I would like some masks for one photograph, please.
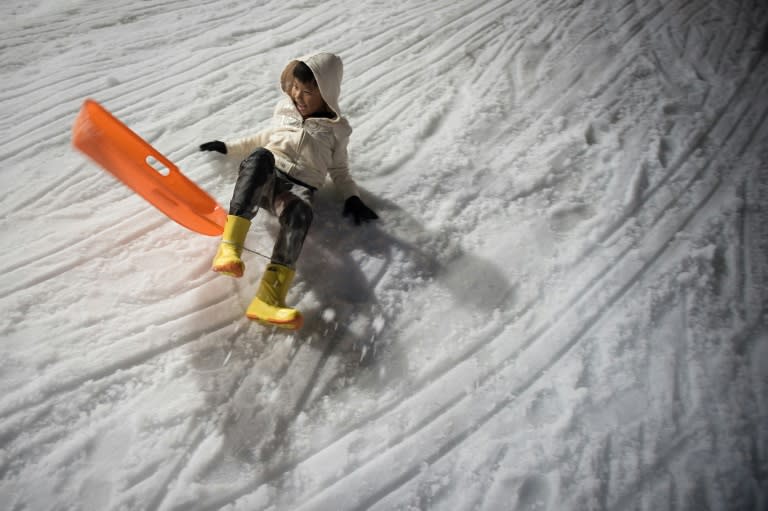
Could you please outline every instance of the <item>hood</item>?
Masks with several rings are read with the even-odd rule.
[[[336,119],[341,118],[341,112],[339,106],[339,100],[342,77],[343,77],[343,65],[340,57],[331,53],[320,53],[309,56],[301,57],[290,62],[284,70],[281,76],[281,88],[287,95],[293,79],[292,71],[298,61],[304,62],[312,71],[316,79],[321,95],[329,107],[336,115]]]

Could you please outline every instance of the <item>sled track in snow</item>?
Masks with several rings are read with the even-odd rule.
[[[657,245],[658,251],[634,275],[620,286],[613,286],[614,292],[609,293],[610,299],[606,300],[605,304],[582,322],[581,329],[572,334],[569,341],[535,372],[530,379],[510,393],[514,396],[519,395],[532,386],[542,374],[552,367],[603,317],[610,311],[612,307],[659,259],[664,252],[666,244],[679,232],[687,226],[690,221],[702,207],[717,191],[720,183],[716,180],[697,192],[695,196],[700,197],[683,221],[666,236],[665,241]],[[681,169],[685,168],[692,153],[699,146],[698,142],[703,141],[722,124],[726,113],[733,104],[734,100],[750,80],[752,75],[747,75],[710,124],[702,133],[695,137],[695,141],[670,167],[670,171],[651,189],[645,195],[641,204],[611,227],[603,237],[605,239],[616,235],[617,231],[646,203],[650,202],[660,190],[666,191],[664,187]],[[427,460],[430,464],[440,459],[489,421],[502,409],[510,405],[514,398],[497,402],[492,411],[444,444],[442,448]],[[758,138],[758,133],[765,130],[765,111],[762,111],[757,125],[748,127],[745,134],[738,130],[739,125],[738,120],[727,129],[729,135],[718,149],[728,149],[731,144],[730,135],[737,135],[736,140],[746,140],[745,145],[736,149],[735,154],[743,153],[745,147],[749,147]],[[481,385],[494,378],[516,360],[524,351],[541,342],[548,332],[549,328],[541,328],[517,351],[508,357],[492,371],[477,378]],[[368,508],[412,479],[420,470],[417,464],[406,469],[404,474],[363,502],[354,504],[362,508]],[[438,409],[434,414],[425,418],[416,429],[410,430],[390,444],[406,444],[423,431],[427,431],[432,425],[451,411],[458,404],[451,402]],[[590,282],[583,291],[574,295],[588,296],[604,286],[605,277]],[[663,220],[672,208],[679,203],[679,198],[670,201],[656,213],[653,225]],[[708,175],[709,164],[692,177],[683,189],[691,189],[704,177]],[[380,410],[374,415],[366,417],[366,422],[371,423],[382,419],[394,410],[395,405]],[[450,366],[440,373],[431,375],[426,380],[436,380],[454,370],[457,366]],[[643,26],[663,13],[660,7],[637,26]],[[234,495],[233,499],[255,490],[260,484],[255,484]],[[621,258],[606,265],[607,268],[619,263],[628,254],[628,249],[621,253]],[[488,346],[482,345],[465,354],[473,355]],[[615,81],[627,69],[622,69],[608,81]],[[641,32],[633,29],[627,43]],[[578,306],[584,299],[570,304],[569,308]],[[227,501],[220,501],[209,507],[213,509]],[[300,459],[293,464],[295,466],[305,461]],[[453,412],[453,416],[462,416],[461,412]],[[357,472],[353,472],[345,477],[354,477]],[[321,503],[310,501],[312,507]],[[329,502],[341,497],[335,495]],[[653,230],[644,236],[651,237]],[[594,96],[598,98],[605,89]],[[348,482],[345,478],[336,482]],[[344,441],[343,436],[336,441]],[[388,452],[381,456],[390,456]],[[284,467],[285,472],[291,467]],[[492,334],[491,339],[498,337]],[[271,482],[268,478],[264,483]],[[605,274],[601,271],[596,273]]]
[[[426,465],[439,465],[512,408],[524,413],[524,397],[577,350],[649,274],[663,270],[669,245],[713,203],[750,178],[741,168],[727,168],[725,162],[743,160],[768,134],[766,97],[764,52],[750,55],[757,28],[712,35],[701,48],[700,20],[718,11],[715,2],[642,3],[630,1],[612,7],[606,20],[589,20],[591,3],[562,1],[552,4],[499,2],[455,5],[425,3],[391,8],[390,17],[411,20],[392,26],[348,13],[350,23],[334,24],[338,11],[320,2],[290,12],[264,7],[258,22],[246,27],[231,21],[251,14],[248,6],[231,4],[222,10],[180,2],[147,7],[125,6],[123,15],[78,11],[79,25],[95,30],[92,39],[118,25],[188,16],[201,22],[175,34],[183,51],[173,63],[141,58],[166,36],[147,29],[105,78],[65,68],[55,78],[3,86],[0,156],[38,178],[46,163],[34,154],[66,151],[68,126],[88,84],[101,80],[105,102],[113,112],[176,161],[190,164],[190,176],[221,197],[226,196],[230,178],[213,176],[194,162],[193,147],[201,136],[226,137],[254,126],[225,124],[244,110],[270,111],[253,105],[253,90],[299,48],[341,45],[346,65],[345,97],[354,126],[360,180],[383,185],[370,188],[418,217],[429,218],[431,207],[444,198],[473,214],[482,197],[452,193],[450,183],[477,184],[465,175],[485,167],[502,174],[514,160],[532,161],[542,133],[555,117],[588,119],[589,130],[624,111],[643,119],[654,116],[655,103],[642,103],[633,110],[616,91],[632,82],[641,69],[633,59],[598,60],[584,72],[558,71],[558,65],[608,43],[642,56],[668,87],[684,88],[687,78],[667,71],[689,70],[712,84],[696,106],[708,114],[687,132],[683,145],[669,143],[672,132],[659,135],[660,166],[643,153],[654,172],[638,182],[634,199],[603,225],[563,276],[580,278],[557,308],[542,316],[538,306],[553,291],[545,285],[521,304],[504,294],[496,321],[403,382],[404,396],[373,405],[326,437],[323,444],[291,447],[301,416],[316,410],[322,387],[345,375],[337,349],[352,339],[355,331],[333,332],[322,341],[286,343],[283,334],[261,334],[262,351],[233,362],[231,380],[215,374],[201,382],[222,384],[196,416],[177,426],[179,441],[168,467],[153,457],[131,474],[117,499],[130,507],[136,493],[147,492],[146,509],[177,509],[184,504],[177,490],[190,481],[204,481],[231,456],[251,456],[253,473],[225,490],[194,502],[191,509],[212,511],[274,488],[286,488],[292,505],[307,509],[377,509],[402,504]],[[17,458],[38,457],[37,450],[61,443],[75,429],[48,418],[71,401],[86,409],[83,391],[96,397],[117,387],[120,403],[131,403],[131,390],[150,395],[145,377],[197,346],[225,338],[227,357],[253,338],[236,312],[254,282],[236,288],[193,273],[177,299],[149,321],[114,322],[119,314],[77,318],[69,334],[57,342],[84,346],[80,357],[51,361],[41,382],[20,387],[0,401],[1,436]],[[40,186],[20,187],[20,195],[2,203],[2,215],[21,219],[22,208],[61,204],[67,214],[67,196],[78,196],[85,205],[70,212],[107,211],[103,231],[86,233],[73,245],[64,237],[30,243],[33,251],[4,258],[3,273],[14,278],[0,289],[0,302],[23,312],[25,300],[42,300],[48,290],[65,291],[56,279],[63,274],[86,273],[93,262],[92,247],[121,264],[116,285],[130,283],[131,261],[118,256],[124,248],[182,250],[187,240],[153,241],[171,231],[165,221],[83,164],[68,168],[69,174]],[[644,488],[656,484],[654,474],[673,464],[702,431],[697,429],[672,439],[667,453],[648,462],[639,478],[618,494],[611,492],[612,468],[607,460],[598,497],[602,509],[629,508]],[[13,55],[44,47],[46,40],[79,36],[67,17],[45,20],[0,37],[0,46]],[[406,249],[395,245],[371,285],[392,301],[401,295],[391,276],[409,275],[394,266]],[[398,349],[421,331],[408,329],[394,307],[379,316],[375,304],[352,309],[402,336]],[[565,173],[521,190],[501,189],[516,201],[532,200],[573,177]],[[476,167],[461,168],[435,151],[480,144]],[[474,226],[467,221],[429,239],[438,253]],[[119,416],[105,415],[78,442],[89,447]],[[585,146],[573,154],[575,166],[589,167],[590,151],[604,142],[585,135]],[[85,43],[75,53],[108,66],[110,52]],[[633,119],[620,119],[606,128],[620,140],[633,135]],[[214,61],[202,63],[194,48],[222,47]],[[481,153],[507,139],[512,148],[494,159]],[[263,74],[242,72],[249,59],[270,64]],[[599,457],[612,459],[611,433],[599,441]],[[202,241],[183,252],[182,265],[196,260],[194,252],[209,247]],[[251,45],[273,26],[285,27],[265,45]],[[39,459],[60,466],[73,461],[55,451]],[[252,439],[253,423],[269,427],[270,440]],[[306,487],[290,486],[304,472],[320,471]],[[252,379],[268,366],[273,384],[268,388]],[[732,87],[722,91],[721,74],[740,71]],[[189,112],[169,126],[162,119],[187,105]],[[216,436],[224,438],[209,462],[201,463]],[[126,309],[130,315],[153,300],[143,296]],[[13,475],[16,466],[0,458],[0,474]],[[40,95],[46,97],[25,110],[15,104]],[[688,26],[681,41],[669,25],[674,22]],[[381,423],[393,425],[388,438],[377,437]],[[488,135],[480,141],[467,136],[470,127]],[[121,222],[110,224],[114,208],[124,209]],[[346,465],[336,459],[355,451],[355,460]],[[65,312],[51,311],[52,321],[69,319]],[[422,85],[433,81],[436,93],[425,95]],[[741,252],[741,268],[748,268],[751,255]],[[159,342],[142,346],[149,330]],[[508,455],[504,449],[495,455],[494,467]],[[412,172],[413,161],[424,169],[421,178]],[[278,94],[269,91],[262,102],[273,103]],[[282,401],[274,404],[263,395],[270,391]],[[110,332],[100,326],[105,320],[118,325]],[[554,274],[533,276],[544,285]],[[102,193],[82,191],[83,186],[106,190]],[[172,374],[159,374],[160,381],[172,382]],[[79,343],[88,336],[101,337],[93,343]],[[502,89],[512,97],[493,98]],[[208,96],[208,86],[224,94]],[[127,348],[114,355],[118,342]],[[8,55],[0,63],[13,65]]]

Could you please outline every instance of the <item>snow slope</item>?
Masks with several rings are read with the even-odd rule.
[[[451,2],[169,0],[143,2],[41,0],[0,3],[0,440],[0,501],[7,510],[617,510],[768,510],[768,123],[768,5],[757,1],[472,0]],[[244,135],[265,126],[278,95],[277,76],[288,59],[317,50],[337,51],[346,63],[341,105],[355,130],[350,147],[353,172],[382,221],[358,229],[342,219],[332,186],[318,195],[317,214],[289,299],[305,312],[306,325],[298,334],[269,330],[243,317],[265,260],[249,254],[243,280],[220,277],[207,270],[217,243],[169,221],[70,147],[70,126],[85,97],[96,99],[160,150],[226,206],[238,162],[196,151],[199,142]],[[277,227],[273,218],[256,219],[247,244],[268,253]]]

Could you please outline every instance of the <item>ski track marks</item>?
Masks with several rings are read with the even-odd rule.
[[[735,17],[715,2],[563,2],[417,2],[395,5],[307,2],[303,5],[176,2],[95,9],[73,2],[41,17],[21,17],[0,35],[1,65],[10,71],[0,92],[2,185],[16,193],[2,204],[3,247],[25,246],[24,252],[4,250],[0,303],[7,315],[0,328],[7,340],[0,417],[2,493],[13,508],[53,509],[53,489],[64,506],[97,509],[376,509],[411,508],[518,509],[695,509],[729,501],[756,506],[761,495],[745,483],[729,488],[726,468],[750,480],[733,458],[751,451],[739,445],[720,471],[706,467],[719,455],[720,412],[708,405],[736,392],[716,387],[695,395],[710,370],[692,355],[705,352],[733,370],[735,389],[748,389],[749,370],[718,341],[718,328],[699,311],[738,300],[739,350],[757,350],[765,312],[764,212],[754,198],[766,183],[738,162],[767,161],[755,148],[768,137],[765,58],[755,48],[760,39],[764,9],[743,0]],[[257,283],[260,261],[254,257],[242,282],[214,278],[207,270],[211,239],[192,238],[69,150],[67,132],[82,99],[93,95],[225,203],[231,187],[232,171],[222,160],[193,151],[202,138],[227,138],[257,129],[278,96],[272,85],[286,60],[316,48],[332,48],[346,59],[343,103],[355,129],[352,151],[355,173],[384,219],[363,234],[321,218],[307,244],[307,261],[292,293],[310,322],[296,335],[262,329],[240,317]],[[42,68],[63,57],[68,64],[49,76],[20,60],[32,53]],[[318,207],[324,219],[339,214],[331,196],[321,194]],[[39,496],[30,496],[33,475],[42,470],[49,479]],[[742,253],[718,252],[730,236],[741,238]],[[743,407],[764,407],[760,393],[744,393]],[[67,297],[71,307],[39,309],[58,295]],[[660,411],[646,419],[631,406],[639,401]],[[153,58],[155,47],[175,47],[173,60]],[[508,240],[498,234],[493,217],[512,224]],[[108,458],[113,472],[100,474],[86,468]],[[267,220],[249,239],[275,234]],[[698,487],[678,475],[682,465],[693,471]],[[87,313],[106,299],[114,313]],[[128,48],[110,34],[135,33]],[[737,219],[738,232],[710,212]],[[659,324],[683,339],[664,339]],[[89,233],[68,227],[82,219]],[[26,216],[40,210],[46,225]],[[179,28],[170,40],[165,24]]]

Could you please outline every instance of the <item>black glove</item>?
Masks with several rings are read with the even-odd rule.
[[[199,146],[200,151],[215,151],[223,154],[227,154],[227,148],[225,143],[218,140],[208,142],[204,143]]]
[[[379,218],[375,212],[366,206],[358,196],[350,196],[345,202],[343,212],[344,217],[351,215],[357,225],[360,225],[361,222],[365,222]]]

